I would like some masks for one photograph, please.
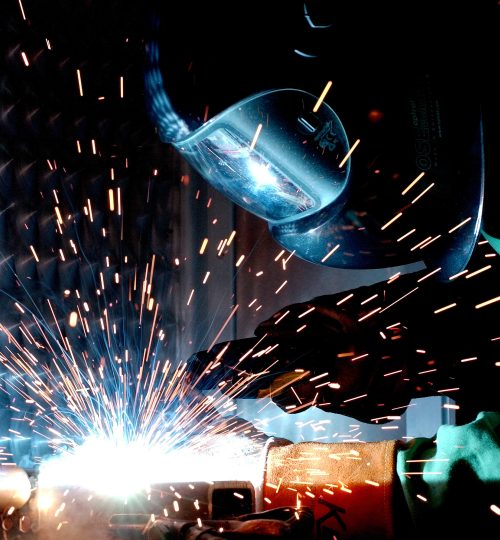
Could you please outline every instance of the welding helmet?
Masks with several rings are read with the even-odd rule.
[[[371,268],[390,267],[422,261],[431,269],[441,268],[440,276],[445,279],[463,270],[470,257],[480,229],[484,183],[484,169],[481,110],[473,88],[466,84],[461,87],[448,74],[436,70],[419,69],[394,83],[393,66],[377,75],[390,81],[363,90],[363,79],[348,72],[350,87],[346,88],[341,75],[348,73],[340,68],[335,111],[329,104],[328,95],[323,99],[308,91],[294,88],[276,89],[258,92],[231,105],[209,120],[193,127],[176,113],[165,91],[160,65],[158,42],[153,39],[148,45],[148,66],[146,88],[151,112],[163,141],[171,143],[208,182],[238,205],[267,221],[273,238],[282,246],[299,257],[314,263],[341,268]]]

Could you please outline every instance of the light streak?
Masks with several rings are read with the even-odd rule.
[[[449,235],[450,234],[454,232],[470,221],[473,218],[469,217],[468,217],[457,225],[448,231]]]
[[[437,309],[435,311],[434,309],[434,314],[437,314],[448,310],[457,306],[457,303],[452,303]]]
[[[81,73],[79,69],[77,69],[77,79],[79,91],[79,94],[82,98],[83,96],[83,89]]]
[[[325,255],[321,261],[322,263],[326,262],[331,255],[335,253],[340,246],[340,244],[338,244],[333,248]]]
[[[361,302],[360,301],[360,305],[364,305],[374,299],[378,297],[378,293],[375,294],[366,299]]]
[[[274,323],[274,325],[280,324],[278,323],[285,318],[290,312],[290,310],[288,310],[282,314]]]
[[[21,13],[23,20],[27,20],[26,17],[24,9],[22,2],[22,0],[18,0],[19,5],[21,12]]]
[[[411,201],[411,204],[414,204],[422,197],[433,187],[434,187],[435,183],[432,183],[419,194],[416,198]]]
[[[416,287],[410,291],[399,298],[393,302],[389,305],[384,308],[380,310],[381,313],[385,311],[393,306],[402,300],[415,292],[420,287]]]
[[[210,351],[216,343],[219,338],[230,321],[237,311],[240,305],[236,304],[232,310],[230,314],[215,337],[213,341],[207,350],[207,352],[211,352]]]
[[[31,250],[34,257],[36,261],[36,262],[40,262],[40,260],[35,250],[34,246],[30,245],[30,250]]]
[[[440,235],[438,235],[434,237],[420,245],[419,249],[423,249],[427,247],[432,243],[437,240],[442,236]]]
[[[124,77],[122,76],[120,76],[120,98],[124,99]]]
[[[430,235],[423,240],[418,243],[411,248],[410,247],[410,251],[414,251],[422,246],[423,246],[433,238]]]
[[[323,91],[319,97],[314,107],[313,108],[313,112],[316,113],[319,109],[326,96],[332,85],[332,81],[328,81]]]
[[[236,231],[234,230],[233,230],[230,235],[227,241],[227,246],[230,246],[232,242],[236,235]]]
[[[25,52],[23,51],[21,54],[23,61],[26,67],[29,67],[29,61]]]
[[[208,244],[208,238],[204,238],[201,246],[199,250],[199,254],[201,255],[204,254],[205,251]]]
[[[115,208],[114,201],[114,193],[113,189],[109,189],[108,191],[109,207],[110,211],[113,212]]]
[[[468,273],[468,270],[466,269],[462,271],[457,273],[457,274],[452,275],[448,278],[450,282],[451,281],[459,277]]]
[[[387,228],[404,214],[401,212],[400,212],[394,216],[394,217],[381,227],[381,230],[385,230]]]
[[[495,514],[500,516],[500,507],[494,504],[491,504],[490,506],[490,510],[495,513]]]
[[[424,276],[418,279],[417,282],[419,283],[423,281],[429,277],[435,274],[441,270],[441,267],[439,267]]]
[[[368,318],[381,310],[381,307],[377,307],[368,313],[364,315],[358,319],[358,322],[360,322]]]
[[[493,298],[483,302],[476,305],[475,306],[476,309],[480,309],[481,308],[492,304],[500,301],[500,296]]]
[[[412,234],[416,231],[415,227],[414,229],[412,229],[408,232],[406,233],[402,236],[397,239],[397,242],[399,242],[406,238]]]
[[[359,144],[360,143],[360,139],[357,139],[354,143],[353,145],[342,160],[339,165],[339,168],[342,168],[354,151]]]
[[[342,304],[352,298],[354,295],[352,292],[345,297],[337,302],[336,305],[338,306]]]
[[[281,250],[275,258],[274,261],[277,262],[285,252],[285,250]]]
[[[250,146],[250,150],[253,150],[255,147],[259,136],[262,129],[263,125],[264,124],[260,123],[258,125],[255,133]]]
[[[287,280],[285,280],[276,290],[274,294],[278,294],[286,285],[287,284]]]
[[[422,172],[402,191],[401,195],[404,195],[422,179],[425,174],[426,173]]]
[[[466,274],[466,279],[468,279],[477,275],[492,268],[492,265],[488,265],[484,267],[482,267],[482,268],[470,273],[469,272],[467,276]]]
[[[346,403],[354,401],[360,399],[366,398],[369,395],[367,394],[363,394],[358,396],[344,400],[343,403]]]
[[[478,360],[478,357],[468,357],[470,358],[465,358],[460,360],[460,362],[465,363],[467,362],[474,361]]]
[[[304,312],[298,315],[298,317],[299,319],[305,316],[314,311],[315,311],[316,307],[314,306],[308,309]]]

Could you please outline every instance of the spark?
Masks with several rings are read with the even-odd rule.
[[[470,358],[466,358],[459,360],[463,363],[467,362],[474,361],[478,360],[478,357],[468,357]]]
[[[394,217],[381,227],[381,230],[385,230],[387,228],[404,214],[401,212],[400,212],[394,216]]]
[[[360,305],[364,305],[374,299],[378,297],[378,293],[375,294],[364,300],[360,303]]]
[[[319,109],[326,96],[332,85],[332,81],[328,81],[323,91],[319,97],[314,107],[312,112],[316,113]],[[341,168],[342,164],[340,167]]]
[[[430,235],[423,240],[418,243],[411,248],[410,251],[414,251],[422,247],[429,242],[432,238]]]
[[[281,250],[275,258],[274,261],[277,262],[285,252],[285,250]]]
[[[40,260],[37,254],[33,245],[30,245],[30,250],[31,250],[34,257],[36,261],[36,262],[40,262]]]
[[[422,197],[433,187],[434,187],[435,183],[432,183],[419,194],[416,198],[411,201],[411,204],[414,204]]]
[[[445,403],[444,405],[443,403],[443,408],[446,409],[459,410],[460,408],[460,406],[456,404]]]
[[[452,303],[437,309],[435,311],[434,309],[434,314],[437,314],[445,311],[457,306],[457,303]],[[499,298],[500,300],[500,297]]]
[[[308,309],[304,312],[298,315],[298,318],[301,318],[305,316],[314,311],[315,311],[316,307],[314,306]]]
[[[277,290],[276,288],[275,294],[277,294],[286,286],[287,282],[287,280],[285,280],[278,288]]]
[[[79,69],[77,69],[77,79],[79,91],[79,94],[82,98],[83,96],[83,89],[81,73]]]
[[[337,306],[342,304],[352,298],[354,295],[352,292],[345,297],[337,302],[336,304]]]
[[[467,276],[466,274],[466,279],[468,279],[477,275],[492,268],[492,265],[488,265],[484,267],[482,267],[482,268],[470,273]]]
[[[471,217],[468,217],[457,225],[448,231],[449,235],[450,234],[454,232],[460,228],[472,219]]]
[[[500,296],[499,296],[483,302],[476,305],[475,306],[476,309],[479,309],[486,306],[490,305],[499,301],[500,301]]]
[[[500,507],[494,504],[493,503],[490,507],[491,511],[495,513],[495,514],[500,516]]]
[[[235,264],[236,267],[239,267],[242,263],[245,258],[245,255],[241,255],[238,259],[236,263]]]
[[[419,283],[423,281],[429,277],[435,274],[441,270],[441,267],[439,267],[424,276],[418,279],[417,282]]]
[[[264,124],[260,123],[258,125],[255,133],[250,146],[250,150],[253,150],[255,147],[259,136],[262,129],[263,125]]]
[[[234,230],[233,230],[230,235],[227,241],[227,246],[230,246],[232,242],[236,235],[236,231]]]
[[[210,351],[216,343],[220,336],[223,332],[226,327],[237,311],[240,305],[236,304],[232,310],[230,314],[215,337],[213,341],[207,350],[207,352],[211,352]]]
[[[448,278],[449,280],[450,281],[451,281],[459,277],[468,273],[468,270],[466,269],[462,271],[461,271],[456,274],[452,275]]]
[[[23,20],[27,20],[26,17],[24,9],[22,2],[22,0],[18,0],[19,5],[21,12],[21,13]]]
[[[338,244],[333,248],[325,255],[321,261],[322,263],[326,262],[331,255],[335,253],[340,246],[340,244]]]
[[[202,244],[199,250],[199,254],[201,255],[204,254],[206,248],[208,244],[208,238],[204,238],[202,242]]]
[[[124,99],[124,77],[122,76],[120,76],[120,98]]]
[[[113,212],[115,208],[114,199],[114,193],[113,189],[109,189],[108,192],[109,204],[109,208],[111,212]]]
[[[357,139],[354,143],[350,150],[348,151],[346,155],[342,160],[339,165],[339,168],[342,168],[345,164],[356,148],[359,144],[360,143],[360,139]]]
[[[404,195],[422,179],[425,174],[426,173],[422,172],[402,191],[401,195]]]
[[[290,312],[290,310],[288,310],[282,314],[274,323],[275,325],[279,324],[279,322],[285,318]]]
[[[414,229],[412,229],[408,232],[406,233],[402,236],[397,239],[397,242],[399,242],[406,238],[412,234],[416,231],[415,227]]]
[[[358,319],[358,322],[360,322],[368,318],[381,310],[381,307],[378,307],[364,315]]]
[[[363,394],[358,396],[344,400],[343,403],[346,403],[351,402],[355,400],[362,399],[368,396],[368,394]]]
[[[23,51],[21,54],[23,61],[26,67],[29,67],[29,61],[25,52]]]

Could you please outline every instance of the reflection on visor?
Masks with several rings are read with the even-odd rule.
[[[241,101],[207,122],[187,137],[173,144],[207,181],[237,204],[271,223],[286,223],[316,213],[334,201],[342,205],[349,176],[350,165],[349,160],[344,160],[349,148],[346,134],[340,121],[332,109],[324,102],[318,111],[312,112],[318,99],[305,92],[292,89],[266,91]]]
[[[293,216],[314,207],[314,200],[256,151],[242,141],[236,134],[220,127],[195,146],[198,152],[198,161],[203,158],[203,169],[216,169],[218,174],[216,187],[231,198],[237,198],[243,201],[249,210],[269,220],[275,221]]]

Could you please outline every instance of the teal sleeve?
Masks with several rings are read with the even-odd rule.
[[[500,254],[500,239],[492,236],[484,231],[482,228],[481,232],[485,238],[497,253]]]
[[[423,532],[436,538],[500,538],[500,412],[481,412],[474,422],[461,426],[444,425],[439,428],[435,439],[415,439],[399,452],[397,458],[397,469],[407,504],[418,532]]]

